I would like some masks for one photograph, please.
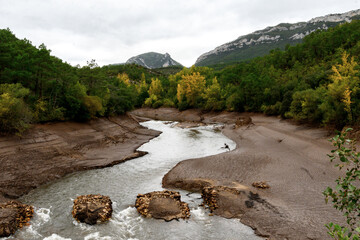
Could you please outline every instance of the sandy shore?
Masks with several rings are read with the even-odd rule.
[[[197,159],[185,160],[176,165],[163,179],[163,186],[169,188],[181,188],[189,190],[198,191],[203,183],[233,187],[240,186],[249,192],[258,193],[261,201],[257,201],[256,206],[237,213],[230,206],[230,212],[219,211],[214,213],[228,217],[238,217],[243,223],[252,227],[259,235],[275,239],[329,239],[324,225],[332,221],[339,223],[344,221],[342,214],[332,208],[331,204],[325,204],[323,192],[327,186],[333,186],[335,180],[340,174],[327,157],[332,149],[327,132],[323,129],[295,125],[278,118],[251,114],[253,124],[233,129],[235,120],[242,115],[237,113],[203,114],[199,111],[195,110],[180,112],[173,109],[159,109],[155,110],[139,109],[134,112],[135,115],[163,120],[201,121],[207,123],[221,122],[226,123],[223,133],[237,143],[237,148],[230,152],[214,156]],[[254,181],[265,181],[270,185],[270,189],[257,189],[251,186]],[[234,204],[235,198],[230,204]]]
[[[42,184],[44,184],[70,173],[83,170],[106,167],[134,158],[144,155],[145,153],[136,151],[137,148],[151,139],[159,135],[159,132],[142,127],[131,115],[120,116],[120,117],[96,119],[86,123],[66,122],[59,123],[39,124],[35,126],[20,138],[15,136],[7,137],[0,137],[0,161],[1,165],[0,184],[0,202],[17,198]]]

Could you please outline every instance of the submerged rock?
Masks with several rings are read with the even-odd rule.
[[[190,210],[187,203],[181,201],[181,196],[179,192],[164,190],[166,191],[157,191],[144,194],[138,194],[136,201],[135,206],[140,214],[148,218],[164,219],[166,221],[170,221],[174,219],[178,219],[181,218],[186,219],[190,217]]]
[[[112,203],[111,199],[107,196],[99,195],[94,195],[86,195],[78,196],[74,201],[72,213],[73,217],[78,221],[92,225],[99,223],[108,221],[111,218],[113,209],[112,208]]]
[[[0,237],[7,237],[15,233],[16,230],[22,228],[25,224],[26,226],[32,217],[34,212],[33,207],[16,201],[8,201],[10,202],[0,204]]]

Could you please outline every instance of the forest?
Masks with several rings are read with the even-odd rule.
[[[305,37],[302,43],[295,46],[287,46],[284,51],[277,49],[271,51],[268,55],[237,64],[220,68],[202,67],[193,66],[189,68],[150,70],[137,65],[111,65],[100,67],[93,59],[85,67],[73,66],[52,55],[50,50],[43,44],[36,48],[28,39],[19,40],[9,29],[0,29],[0,134],[22,133],[33,123],[73,120],[78,121],[86,121],[93,118],[123,114],[136,107],[175,107],[181,110],[192,108],[199,108],[205,111],[217,111],[262,112],[269,115],[279,115],[284,118],[290,118],[303,123],[309,123],[341,129],[345,126],[359,125],[360,109],[360,75],[359,71],[360,51],[360,21],[352,21],[324,31],[316,31]]]

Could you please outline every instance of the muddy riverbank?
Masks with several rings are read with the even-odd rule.
[[[160,134],[160,132],[148,129],[138,124],[138,122],[129,115],[125,115],[119,117],[98,119],[85,123],[67,122],[43,124],[36,125],[20,138],[15,136],[5,137],[0,137],[0,160],[1,164],[0,187],[0,202],[10,199],[15,199],[27,193],[31,190],[41,185],[62,177],[73,172],[110,166],[134,158],[144,155],[146,153],[136,151],[137,148]]]
[[[140,109],[132,113],[139,116],[166,120],[199,121],[206,123],[222,122],[226,124],[223,133],[237,143],[237,148],[233,151],[213,156],[182,161],[173,168],[163,179],[163,187],[170,188],[179,188],[194,191],[199,191],[203,185],[218,185],[238,188],[243,192],[260,194],[246,207],[233,208],[234,202],[243,200],[229,195],[222,199],[226,209],[215,211],[216,214],[226,217],[237,217],[244,223],[256,230],[257,234],[274,239],[329,239],[324,225],[332,221],[340,223],[344,221],[342,214],[332,208],[331,204],[325,204],[323,192],[327,186],[333,186],[335,180],[340,174],[327,157],[332,149],[331,144],[327,141],[330,137],[325,129],[295,125],[275,117],[269,117],[258,114],[250,114],[253,123],[234,129],[234,123],[240,117],[249,116],[249,114],[229,113],[210,113],[204,114],[197,110],[179,112],[173,109],[160,109],[156,110]],[[257,189],[251,184],[258,181],[266,181],[271,188],[265,189]],[[250,195],[245,200],[249,202]]]
[[[0,159],[2,170],[0,178],[0,201],[17,198],[35,188],[72,172],[109,166],[140,156],[145,153],[135,151],[141,145],[160,134],[156,131],[147,129],[139,125],[138,121],[149,119],[176,121],[182,121],[184,127],[215,123],[225,123],[223,133],[237,143],[235,150],[218,155],[182,161],[166,174],[162,181],[165,188],[179,188],[199,192],[204,184],[217,185],[234,188],[259,195],[251,200],[248,208],[235,210],[231,206],[238,198],[223,202],[231,211],[215,211],[216,214],[226,217],[236,217],[256,230],[257,234],[274,239],[327,239],[325,224],[331,221],[341,223],[344,217],[329,205],[326,205],[322,193],[327,186],[334,185],[334,181],[340,174],[326,156],[333,149],[328,140],[328,132],[323,129],[295,125],[277,118],[257,114],[221,113],[203,113],[199,110],[189,110],[181,112],[175,109],[161,108],[159,109],[138,109],[125,116],[108,119],[99,119],[86,123],[67,122],[36,125],[21,138],[15,137],[0,137]],[[234,129],[237,119],[251,116],[252,122]],[[265,180],[271,188],[265,189],[253,188],[252,183]]]

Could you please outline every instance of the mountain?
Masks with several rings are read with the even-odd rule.
[[[162,54],[153,52],[149,52],[149,53],[140,54],[140,55],[129,58],[126,63],[129,64],[134,63],[145,67],[150,69],[166,67],[173,66],[182,66],[181,64],[172,59],[170,55],[168,53]]]
[[[288,23],[282,23],[276,26],[268,27],[262,30],[256,31],[250,34],[243,36],[241,36],[235,40],[217,47],[213,50],[203,54],[197,59],[195,65],[200,66],[206,66],[220,64],[229,64],[246,60],[267,54],[271,50],[277,48],[284,49],[287,44],[294,45],[301,42],[304,37],[317,30],[325,30],[329,28],[345,22],[350,22],[356,19],[360,19],[360,9],[340,14],[332,14],[321,17],[314,18],[307,22],[301,22],[292,24]]]

